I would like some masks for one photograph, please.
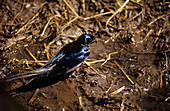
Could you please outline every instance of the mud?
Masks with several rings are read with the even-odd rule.
[[[4,77],[40,68],[44,63],[48,61],[48,53],[50,58],[53,57],[64,45],[76,40],[78,36],[84,33],[89,33],[95,36],[97,40],[97,43],[90,45],[91,54],[86,61],[89,65],[84,63],[72,73],[70,77],[64,80],[43,88],[39,89],[39,91],[32,91],[16,94],[4,95],[3,91],[2,95],[7,96],[12,103],[15,106],[21,106],[7,110],[12,111],[16,108],[16,110],[22,110],[31,111],[35,110],[42,111],[54,111],[87,110],[92,111],[96,110],[100,111],[111,110],[143,110],[166,111],[170,110],[169,64],[170,60],[169,45],[169,14],[170,16],[169,9],[170,5],[168,1],[161,0],[139,1],[130,0],[115,16],[108,21],[111,16],[123,6],[124,0],[118,1],[104,1],[85,0],[85,2],[73,0],[69,1],[63,0],[54,1],[54,0],[45,1],[35,0],[16,0],[12,1],[8,0],[2,0],[0,3],[0,45],[0,77],[3,82],[1,87],[5,87],[6,92],[23,85],[22,81],[18,80],[4,83]],[[37,60],[42,62],[36,62],[27,51],[29,50]],[[132,81],[128,80],[123,71],[127,74]],[[0,98],[3,104],[4,98]],[[9,103],[4,102],[5,105]]]

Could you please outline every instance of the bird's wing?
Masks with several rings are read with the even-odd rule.
[[[74,47],[72,47],[77,45],[76,42],[72,42],[72,43],[66,45],[52,58],[43,66],[39,69],[44,68],[48,68],[52,66],[54,64],[56,64],[57,66],[57,62],[58,62],[64,57],[67,55],[71,55],[69,53],[73,51]]]
[[[52,58],[44,65],[39,69],[41,69],[45,68],[51,65],[52,63],[52,66],[55,62],[56,64],[56,60],[57,61],[63,57],[64,57],[65,53],[63,49],[62,49]]]

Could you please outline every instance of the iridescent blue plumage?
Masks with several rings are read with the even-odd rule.
[[[50,65],[51,64],[56,64],[62,66],[68,67],[70,68],[74,66],[79,64],[79,63],[83,61],[89,56],[90,52],[89,47],[88,49],[88,44],[92,42],[94,39],[94,37],[92,35],[88,34],[84,34],[80,36],[77,41],[73,42],[69,44],[68,44],[61,49],[56,55],[55,57],[54,57],[50,60],[43,66],[40,68],[44,68]]]
[[[32,85],[36,87],[41,87],[46,86],[46,83],[53,81],[60,81],[60,78],[62,78],[62,80],[68,77],[73,70],[78,66],[89,56],[90,52],[90,51],[88,47],[89,44],[94,42],[95,40],[94,36],[93,36],[90,34],[83,34],[75,41],[71,43],[66,45],[51,59],[43,66],[39,69],[25,73],[8,77],[5,79],[8,81],[14,80],[23,77],[29,77],[29,79],[23,87],[30,89],[31,89]],[[21,89],[23,90],[23,88],[18,88]]]

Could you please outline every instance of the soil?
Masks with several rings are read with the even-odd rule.
[[[170,79],[169,71],[170,55],[170,48],[169,43],[170,35],[169,14],[170,2],[163,0],[125,0],[81,0],[25,0],[1,0],[0,5],[0,70],[1,86],[4,90],[9,91],[23,85],[24,77],[23,79],[5,83],[4,78],[8,76],[30,71],[39,68],[52,57],[65,45],[77,39],[81,34],[88,33],[94,35],[98,42],[89,46],[91,53],[87,60],[79,67],[67,78],[52,85],[35,90],[16,94],[6,94],[1,90],[0,104],[3,106],[9,105],[9,107],[0,108],[0,110],[12,111],[16,108],[17,111],[21,110],[31,111],[35,110],[42,111],[64,111],[77,110],[92,111],[96,110],[100,111],[139,110],[170,111],[170,87],[169,83]],[[9,102],[4,102],[6,95]]]

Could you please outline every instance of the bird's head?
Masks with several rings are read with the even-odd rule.
[[[93,35],[89,34],[82,34],[78,39],[77,41],[82,44],[85,45],[86,45],[96,42],[95,37]]]

